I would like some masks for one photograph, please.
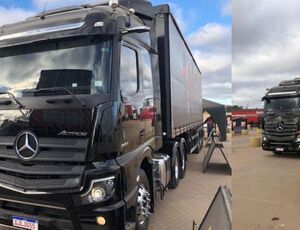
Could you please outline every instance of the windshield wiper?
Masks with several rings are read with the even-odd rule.
[[[8,95],[10,98],[17,106],[19,110],[22,114],[24,117],[25,115],[23,111],[21,110],[26,108],[25,107],[21,102],[16,99],[16,98],[12,93],[8,92],[0,92],[0,95]]]
[[[54,87],[50,88],[42,88],[42,89],[23,91],[27,93],[32,93],[49,92],[56,92],[63,91],[67,93],[82,107],[86,107],[86,104],[77,96],[71,92],[71,91],[64,87]]]

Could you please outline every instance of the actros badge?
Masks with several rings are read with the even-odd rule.
[[[39,145],[38,138],[32,132],[28,131],[24,131],[19,134],[18,135],[16,138],[15,145],[15,149],[17,156],[23,160],[25,160],[27,161],[32,159],[37,156],[37,155],[39,151]]]

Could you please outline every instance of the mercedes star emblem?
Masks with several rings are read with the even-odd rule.
[[[24,131],[19,134],[18,135],[15,142],[15,149],[17,156],[23,160],[25,160],[27,161],[32,159],[37,156],[37,155],[39,151],[39,143],[37,137],[32,132],[28,131]]]
[[[282,131],[284,129],[284,125],[283,122],[280,122],[277,127],[278,132],[279,131]]]

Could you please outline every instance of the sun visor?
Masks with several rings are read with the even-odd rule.
[[[299,86],[289,86],[281,87],[283,86],[279,86],[271,89],[267,92],[266,96],[270,98],[275,97],[282,97],[297,96],[299,92]]]
[[[88,9],[75,12],[68,12],[63,14],[46,16],[48,17],[43,20],[39,18],[33,18],[17,23],[1,27],[0,42],[0,47],[5,47],[18,45],[51,39],[57,39],[65,37],[81,36],[97,34],[102,34],[106,35],[115,34],[117,31],[117,22],[111,19],[110,15],[106,12],[97,10],[98,11],[86,10]]]

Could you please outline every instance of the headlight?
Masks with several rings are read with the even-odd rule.
[[[264,135],[263,137],[263,141],[267,141],[267,139]]]
[[[89,196],[89,199],[92,203],[93,201],[95,202],[99,202],[105,200],[106,196],[107,196],[105,188],[98,186],[94,188],[93,188]]]
[[[105,178],[101,179],[93,180],[91,183],[89,188],[87,192],[81,196],[82,198],[82,202],[85,204],[91,203],[102,202],[112,198],[115,192],[115,178],[114,176],[112,177]]]
[[[295,140],[298,142],[300,142],[300,138],[299,137]]]

